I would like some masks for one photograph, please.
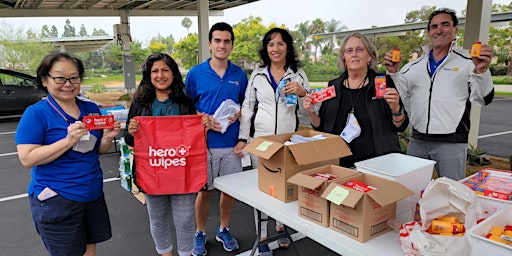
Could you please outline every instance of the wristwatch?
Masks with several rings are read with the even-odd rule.
[[[403,115],[404,111],[402,106],[400,106],[400,108],[398,112],[393,112],[392,110],[391,114],[394,116],[399,116]]]

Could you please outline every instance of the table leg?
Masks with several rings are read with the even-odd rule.
[[[256,248],[260,245],[264,245],[272,242],[284,237],[288,238],[290,242],[290,247],[293,247],[294,250],[296,255],[298,256],[300,255],[298,250],[289,232],[288,233],[288,228],[285,224],[284,227],[284,233],[275,235],[270,237],[268,237],[264,240],[260,242],[261,236],[261,221],[265,221],[274,220],[270,217],[262,219],[261,215],[261,211],[260,211],[256,209],[258,221],[257,223],[256,234],[256,239],[251,252],[251,256],[255,255]]]

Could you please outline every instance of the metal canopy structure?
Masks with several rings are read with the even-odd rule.
[[[371,28],[337,32],[323,33],[312,35],[316,38],[343,38],[356,32],[362,34],[371,36],[374,40],[378,37],[384,37],[392,35],[405,35],[405,31],[420,30],[426,29],[429,21],[422,21],[424,22],[408,23],[399,25],[376,27]],[[507,12],[503,13],[497,13],[491,15],[491,25],[500,25],[505,22],[512,20],[512,12]],[[466,17],[458,17],[459,23],[458,25],[459,29],[464,29],[466,24]]]
[[[46,43],[50,43],[55,46],[57,50],[73,53],[78,52],[93,52],[98,50],[109,43],[110,43],[114,40],[114,36],[90,36],[88,37],[72,37],[54,38],[42,39],[42,42]]]
[[[209,55],[208,43],[209,21],[209,16],[223,16],[225,9],[231,8],[258,1],[258,0],[146,0],[0,0],[0,18],[23,17],[120,17],[120,24],[114,24],[114,38],[122,51],[125,88],[129,91],[135,88],[135,71],[133,58],[130,53],[130,45],[131,39],[129,21],[129,16],[198,16],[198,35],[199,39],[198,52],[198,60],[205,60]],[[73,47],[96,47],[100,47],[109,42],[92,39],[78,42],[79,38],[72,41],[58,39],[55,43],[60,43],[62,50],[72,51]],[[157,32],[159,28],[154,28]]]
[[[130,10],[130,16],[196,16],[198,9],[197,1],[189,0],[0,0],[0,17],[52,17],[95,16],[119,16],[119,10]],[[257,1],[258,0],[209,0],[208,2],[210,15],[223,16],[223,10],[234,7]]]

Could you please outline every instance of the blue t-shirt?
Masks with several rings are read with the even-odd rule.
[[[209,64],[210,58],[204,62],[192,68],[188,73],[186,79],[186,84],[189,95],[193,101],[198,112],[213,115],[216,110],[225,99],[230,99],[239,104],[243,102],[248,82],[246,73],[239,67],[228,61],[228,68],[221,79]],[[221,148],[234,147],[238,141],[239,124],[238,120],[229,126],[224,134],[210,130],[208,133],[208,147],[213,148]]]
[[[34,166],[31,173],[32,179],[28,189],[28,194],[36,196],[46,187],[48,187],[67,199],[82,202],[90,202],[102,196],[103,192],[103,173],[100,166],[98,149],[104,131],[98,130],[93,130],[89,133],[97,138],[94,149],[85,153],[81,153],[70,149],[53,161],[47,164]],[[66,114],[49,94],[48,99],[42,100],[27,108],[24,113],[19,123],[15,137],[16,144],[28,144],[49,145],[66,137],[67,133],[67,127],[87,115],[100,113],[98,106],[94,103],[77,99],[77,103],[80,109],[80,116],[78,120]],[[62,117],[59,112],[64,115]]]

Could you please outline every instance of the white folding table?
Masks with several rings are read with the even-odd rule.
[[[357,255],[363,256],[382,255],[403,255],[400,245],[398,232],[394,231],[390,231],[382,235],[372,239],[364,243],[359,242],[333,230],[319,225],[303,218],[299,217],[297,201],[285,203],[274,198],[266,194],[258,189],[257,169],[251,170],[229,175],[219,177],[214,180],[215,187],[221,191],[228,194],[236,199],[265,213],[272,218],[297,231],[328,248],[344,256]]]

